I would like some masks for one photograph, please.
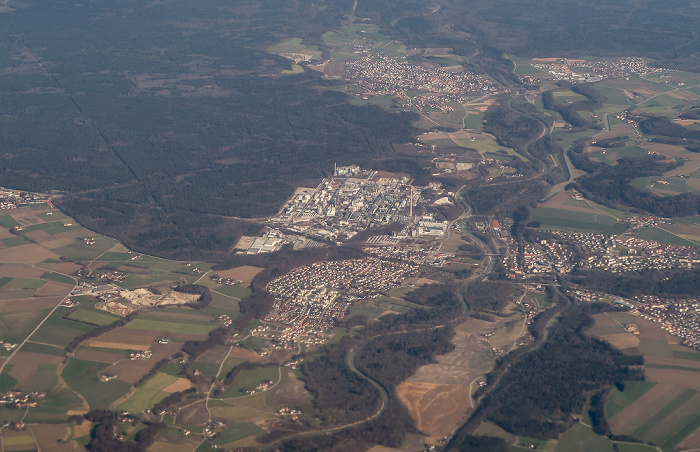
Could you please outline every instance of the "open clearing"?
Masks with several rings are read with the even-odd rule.
[[[254,278],[257,274],[264,270],[264,268],[247,265],[226,270],[217,270],[216,274],[223,278],[227,278],[242,281],[243,287],[248,287]]]
[[[418,429],[432,437],[441,437],[450,435],[463,419],[465,406],[470,406],[470,390],[469,385],[457,385],[435,384],[423,382],[404,382],[396,388],[400,399],[408,409],[411,415],[416,421]]]

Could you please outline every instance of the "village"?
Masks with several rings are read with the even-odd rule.
[[[275,297],[274,307],[264,320],[265,324],[253,331],[254,335],[267,337],[279,342],[300,342],[309,345],[317,345],[326,341],[325,335],[319,334],[332,330],[335,321],[342,319],[350,309],[354,300],[377,296],[398,287],[402,281],[416,273],[418,266],[407,262],[391,262],[372,257],[367,258],[316,263],[310,266],[300,267],[285,276],[275,279],[268,285],[268,289]]]
[[[502,261],[514,278],[519,277],[529,278],[544,274],[569,274],[575,267],[605,270],[615,273],[628,272],[649,269],[663,270],[674,269],[688,269],[696,267],[700,264],[700,250],[695,247],[660,243],[652,240],[646,240],[629,236],[609,236],[601,234],[551,230],[549,238],[540,240],[538,245],[532,244],[524,244],[521,260],[509,255]]]
[[[645,59],[637,57],[622,57],[622,58],[591,61],[579,59],[550,59],[555,60],[539,63],[533,63],[532,66],[544,72],[551,74],[555,80],[564,80],[572,83],[589,82],[596,82],[610,78],[628,78],[632,76],[642,76],[652,73],[658,73],[669,72],[672,70],[649,66]],[[588,69],[588,72],[576,72],[571,68],[576,68],[577,70]]]
[[[415,96],[412,100],[414,104],[422,106],[430,106],[441,109],[445,101],[468,102],[466,95],[471,94],[497,94],[504,91],[502,87],[472,72],[458,71],[452,71],[436,68],[427,68],[382,55],[375,55],[365,54],[360,60],[347,62],[345,66],[345,78],[349,82],[372,94],[403,95],[409,90],[416,90],[433,93],[425,96],[421,95]]]

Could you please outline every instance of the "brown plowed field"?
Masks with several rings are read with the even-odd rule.
[[[679,387],[689,388],[700,391],[700,372],[671,369],[645,368],[644,374],[646,381],[653,382],[665,383],[678,386]]]
[[[6,264],[1,266],[0,267],[0,276],[14,278],[39,278],[46,273],[43,269],[36,268],[25,265],[11,264]],[[0,256],[2,256],[1,252]]]
[[[63,358],[61,357],[37,353],[20,351],[15,356],[10,363],[12,366],[9,375],[16,379],[23,386],[28,387],[35,375],[36,371],[36,366],[39,364],[58,364],[62,362]]]
[[[630,435],[649,418],[657,412],[659,407],[663,406],[670,401],[682,393],[684,389],[671,383],[669,384],[659,383],[653,387],[634,402],[619,412],[609,420],[609,424],[612,431],[619,435]]]
[[[188,379],[184,378],[179,378],[175,382],[164,388],[163,391],[171,393],[182,391],[189,389],[193,385]]]
[[[289,372],[287,382],[283,384],[280,388],[276,390],[272,397],[272,399],[275,404],[288,405],[293,407],[301,405],[309,394],[305,387],[304,383],[296,377],[293,372]]]
[[[115,353],[104,352],[95,350],[86,350],[81,348],[75,353],[75,357],[79,359],[108,363],[115,363],[120,360],[125,359],[124,355],[119,354]]]
[[[60,297],[48,297],[39,299],[31,298],[18,299],[4,300],[0,300],[0,313],[3,313],[32,310],[38,310],[52,308],[62,301],[63,297],[59,296]]]
[[[685,360],[676,358],[665,357],[661,357],[645,356],[645,364],[657,364],[679,366],[685,367],[696,368],[700,369],[700,361]],[[700,376],[697,377],[700,378]]]
[[[73,449],[72,444],[59,444],[59,441],[67,438],[70,433],[70,429],[66,425],[48,424],[38,424],[36,425],[32,425],[31,428],[40,450],[55,451],[72,451]],[[85,421],[84,424],[90,425],[90,422]]]
[[[257,274],[264,270],[264,268],[247,265],[226,270],[216,271],[216,272],[220,277],[243,281],[242,286],[248,287],[254,278]]]
[[[202,400],[183,408],[178,413],[175,420],[175,424],[182,425],[194,425],[203,423],[208,421],[209,417],[205,405],[205,401]]]
[[[53,281],[49,281],[40,288],[35,291],[34,295],[38,297],[53,297],[57,296],[64,297],[69,294],[74,287],[73,285],[69,285]]]
[[[676,449],[683,450],[693,448],[697,448],[700,443],[700,427],[697,429],[683,440],[683,441],[676,445]]]
[[[229,356],[232,357],[239,358],[243,359],[247,361],[258,362],[262,361],[262,357],[255,352],[242,348],[238,347],[234,347],[231,351]]]
[[[137,382],[142,377],[152,368],[156,361],[152,360],[131,360],[126,358],[107,368],[102,372],[109,374],[116,375],[118,380],[133,384]]]
[[[21,245],[5,249],[0,251],[0,261],[11,263],[32,263],[41,262],[47,259],[58,259],[59,255],[56,254],[38,245],[32,244],[25,245]]]
[[[601,335],[600,338],[608,342],[618,349],[623,349],[637,347],[640,341],[639,338],[631,333],[620,333],[618,334]]]
[[[450,435],[463,419],[470,406],[468,385],[456,385],[436,384],[421,382],[416,383],[410,382],[403,382],[397,389],[399,398],[406,406],[416,422],[418,429],[432,437],[441,437]]]
[[[50,271],[55,272],[66,274],[72,274],[82,267],[74,263],[67,262],[63,263],[41,263],[37,265],[42,268]]]

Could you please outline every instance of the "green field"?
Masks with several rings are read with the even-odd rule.
[[[60,307],[54,312],[32,337],[32,340],[61,346],[66,346],[77,336],[94,329],[95,327],[90,325],[61,318],[67,313],[68,308]]]
[[[65,350],[61,347],[56,347],[37,343],[29,341],[22,346],[21,351],[26,352],[39,353],[48,355],[59,356],[65,356]]]
[[[588,427],[581,424],[576,424],[560,438],[555,450],[557,452],[613,452],[613,443],[606,438],[595,433]]]
[[[215,291],[232,297],[240,299],[244,298],[252,293],[251,289],[243,287],[239,285],[233,285],[229,286],[227,285],[223,285],[215,289]]]
[[[265,433],[265,431],[253,423],[243,423],[224,429],[217,437],[214,444],[223,445],[254,435],[259,435]]]
[[[3,447],[14,447],[17,451],[16,446],[26,446],[35,444],[34,437],[30,434],[24,434],[20,436],[9,436],[3,435],[2,439],[2,443]],[[25,450],[35,450],[32,446],[31,448]]]
[[[112,402],[125,394],[131,389],[132,384],[116,380],[102,383],[98,381],[97,377],[103,370],[110,366],[109,364],[71,358],[63,371],[62,376],[71,389],[79,393],[86,399],[89,404],[91,409],[108,409]]]
[[[74,279],[66,275],[61,274],[57,273],[48,273],[42,276],[43,279],[57,282],[73,286],[77,283]]]
[[[39,403],[38,407],[29,410],[27,417],[25,418],[25,422],[47,422],[54,423],[58,421],[64,421],[67,417],[66,412],[72,409],[77,409],[82,407],[82,402],[78,396],[70,389],[63,387],[52,391]]]
[[[672,357],[675,358],[684,360],[695,361],[700,361],[700,354],[696,351],[687,351],[689,352],[682,351],[678,351],[672,350]]]
[[[29,335],[34,328],[40,323],[42,319],[46,317],[51,309],[45,309],[43,310],[17,311],[0,314],[0,339],[12,342],[20,342]]]
[[[183,333],[207,336],[207,334],[220,325],[216,322],[209,322],[205,323],[197,321],[188,322],[164,321],[153,320],[141,318],[137,318],[128,324],[129,328],[142,330],[175,333]]]
[[[7,214],[3,214],[5,215],[0,215],[0,226],[10,229],[14,227],[21,225],[9,215]]]
[[[656,227],[649,228],[640,228],[636,230],[635,235],[636,237],[647,240],[652,240],[664,244],[670,244],[699,247],[700,244],[690,241],[666,231]]]
[[[658,449],[656,447],[640,444],[621,443],[617,443],[618,451],[621,452],[658,452]]]
[[[688,401],[691,397],[698,392],[692,389],[691,389],[687,389],[656,412],[653,416],[649,418],[632,433],[633,436],[640,438],[644,438],[650,429],[651,429],[665,418],[675,411]]]
[[[533,219],[540,221],[542,225],[546,227],[561,228],[573,230],[579,230],[591,232],[601,232],[616,224],[616,219],[602,212],[599,214],[573,211],[543,207],[539,207],[533,211]]]
[[[608,398],[608,402],[605,408],[605,416],[609,419],[626,407],[630,405],[650,389],[656,385],[656,383],[637,381],[629,381],[625,383],[624,391],[620,392],[617,388],[613,388]]]
[[[59,382],[57,372],[57,364],[38,364],[36,368],[36,372],[31,382],[29,390],[36,391],[50,392]]]
[[[45,285],[46,281],[41,280],[37,279],[23,279],[25,280],[20,280],[15,283],[12,290],[36,289],[38,289]]]
[[[136,390],[131,397],[121,404],[117,409],[134,413],[141,412],[152,407],[152,406],[170,394],[162,390],[178,379],[178,377],[159,372],[139,387]]]
[[[249,389],[255,389],[256,386],[266,380],[269,380],[275,383],[279,380],[279,368],[276,366],[269,366],[263,368],[243,371],[239,373],[235,380],[224,392],[223,398],[232,398],[244,396],[246,395],[244,390]]]
[[[94,309],[90,309],[81,307],[76,310],[67,316],[67,318],[80,322],[86,323],[99,326],[107,325],[113,323],[121,317],[105,312]]]

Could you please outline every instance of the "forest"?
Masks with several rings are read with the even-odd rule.
[[[696,215],[700,208],[700,196],[692,193],[684,193],[674,196],[661,197],[644,190],[633,187],[629,182],[639,177],[658,176],[678,166],[676,163],[662,161],[662,157],[656,156],[629,157],[619,159],[617,165],[613,166],[602,164],[587,164],[590,160],[585,156],[575,158],[576,152],[572,152],[572,161],[578,168],[584,170],[591,169],[594,173],[580,177],[572,185],[589,199],[611,207],[624,209],[628,206],[662,217],[682,217]]]
[[[497,386],[483,399],[484,416],[513,434],[545,439],[553,438],[569,429],[575,423],[570,414],[582,412],[587,392],[627,380],[641,377],[627,367],[628,359],[608,343],[585,335],[584,330],[592,325],[591,315],[606,309],[607,305],[572,305],[560,315],[558,321],[549,332],[549,336],[541,347],[512,363]]]

